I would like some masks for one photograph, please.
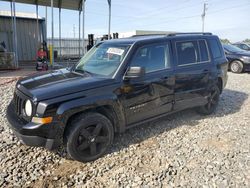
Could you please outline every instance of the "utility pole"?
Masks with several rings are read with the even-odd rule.
[[[15,0],[11,1],[13,2],[14,18],[13,20],[14,22],[14,41],[15,49],[14,47],[15,51],[15,59],[16,67],[17,69],[19,65],[18,58],[18,52],[17,41],[17,37],[16,22],[16,10],[15,6],[16,6],[15,2],[16,4]]]
[[[82,53],[84,56],[85,52],[85,37],[84,39],[85,33],[85,1],[87,0],[83,0],[82,3],[82,49],[83,47]]]
[[[51,32],[52,42],[50,50],[51,63],[52,69],[54,66],[54,12],[53,14],[54,8],[54,0],[51,0]]]
[[[75,39],[75,31],[76,27],[75,29],[75,24],[73,24],[73,35]]]
[[[109,20],[108,33],[108,40],[110,40],[110,37],[111,33],[110,35],[111,21],[111,0],[108,0],[109,10]]]
[[[203,12],[201,16],[202,18],[202,32],[204,32],[205,19],[207,7],[208,4],[206,3],[204,3],[203,10]]]

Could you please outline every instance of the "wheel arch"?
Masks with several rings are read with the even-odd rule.
[[[115,109],[112,105],[101,105],[103,106],[99,106],[90,108],[76,112],[70,115],[66,121],[63,133],[63,142],[65,143],[67,133],[70,128],[72,121],[81,115],[85,113],[89,113],[93,112],[94,113],[98,113],[103,115],[109,119],[113,126],[115,132],[123,132],[125,129],[125,122],[123,122],[117,113]]]

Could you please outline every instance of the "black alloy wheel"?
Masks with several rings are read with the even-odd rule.
[[[92,161],[100,157],[105,153],[108,148],[112,143],[114,135],[113,127],[109,119],[102,115],[98,113],[88,113],[80,116],[74,121],[72,122],[72,126],[69,131],[67,138],[67,150],[70,156],[74,159],[79,161],[84,162]]]
[[[210,93],[207,99],[208,100],[207,104],[198,108],[198,112],[201,114],[205,115],[209,115],[213,113],[216,109],[218,105],[220,96],[220,91],[218,87],[219,86],[214,86],[210,91]]]

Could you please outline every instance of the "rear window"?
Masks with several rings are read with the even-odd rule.
[[[222,57],[222,53],[218,42],[216,39],[210,39],[209,42],[212,54],[212,55],[214,58],[218,58]]]
[[[197,41],[187,41],[183,42],[177,42],[176,44],[178,59],[178,65],[182,65],[191,64],[195,63],[199,61],[198,58],[198,46]]]

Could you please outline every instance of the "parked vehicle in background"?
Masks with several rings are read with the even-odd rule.
[[[228,44],[224,44],[223,47],[227,58],[229,62],[229,70],[230,70],[235,73],[240,73],[244,71],[250,71],[250,52],[243,50],[233,45]]]
[[[233,45],[243,50],[250,51],[250,44],[244,43],[234,43]]]
[[[177,34],[163,35],[137,36],[129,38],[103,41],[97,44],[80,60],[78,64],[70,69],[62,69],[25,78],[18,81],[14,93],[14,97],[7,110],[7,117],[9,125],[15,134],[27,145],[44,147],[51,149],[63,144],[72,158],[79,161],[89,161],[94,160],[102,156],[113,142],[114,134],[122,132],[131,127],[153,120],[171,113],[190,108],[196,108],[199,113],[206,115],[213,113],[218,105],[220,95],[227,82],[227,75],[228,63],[218,37],[209,33],[175,33]]]

